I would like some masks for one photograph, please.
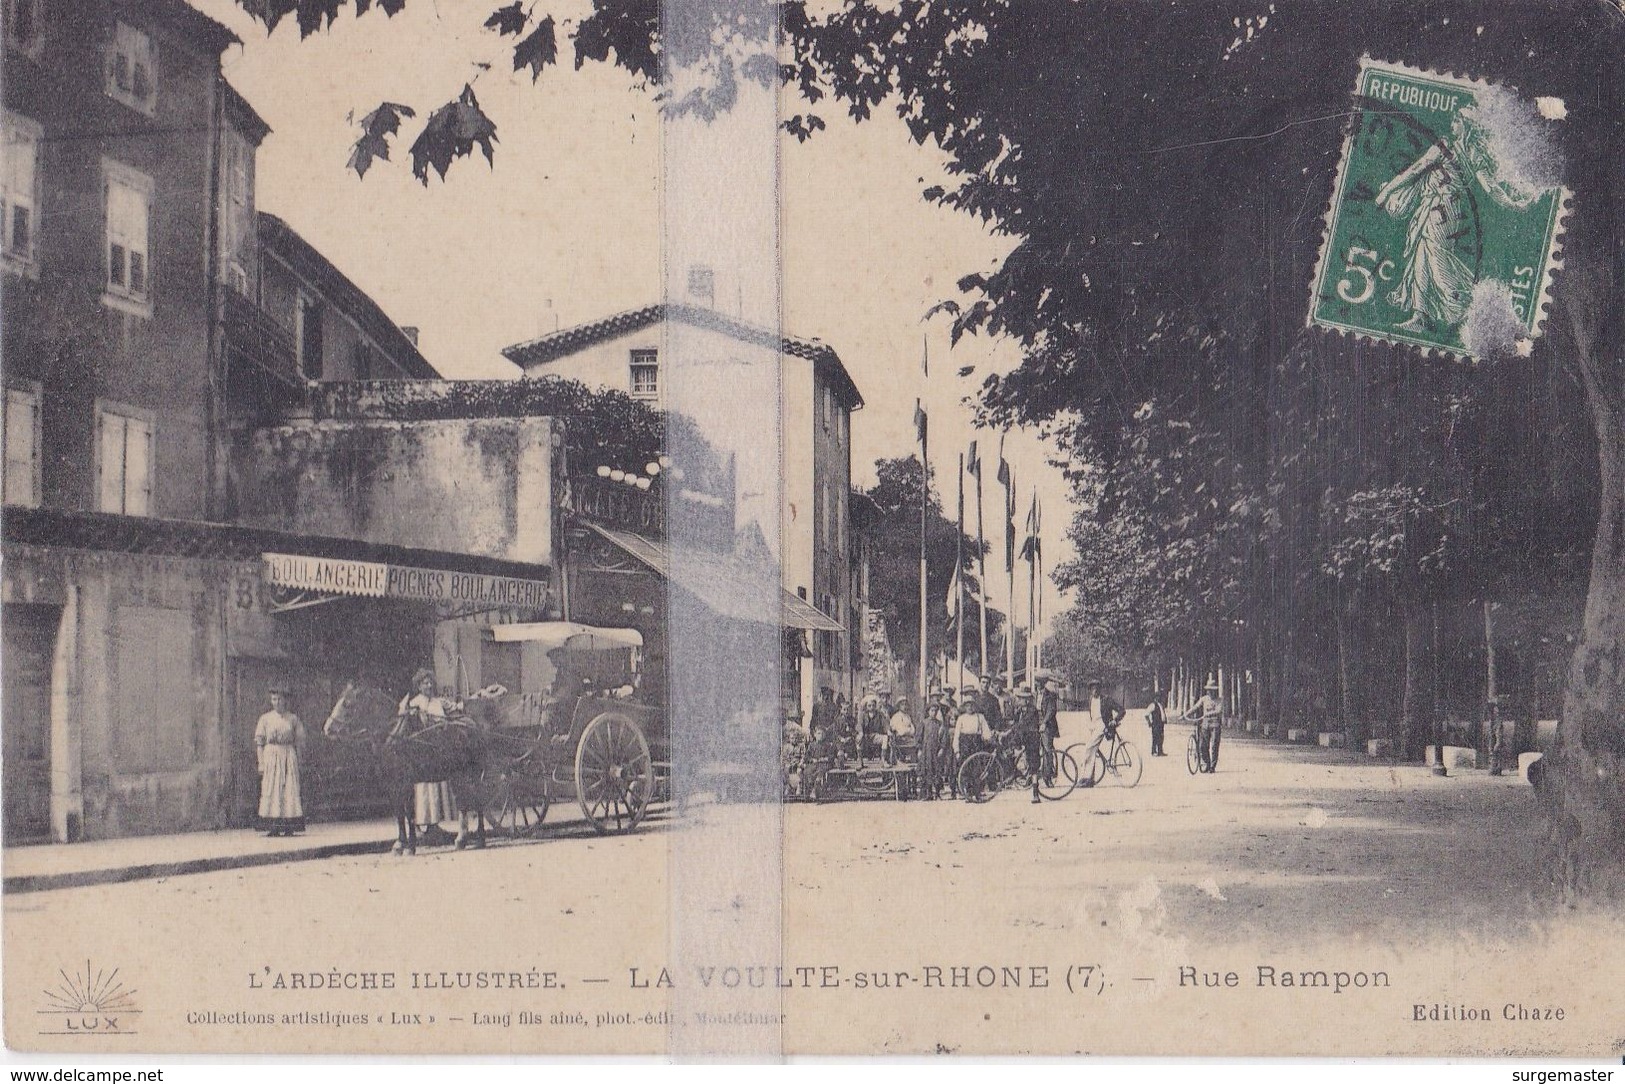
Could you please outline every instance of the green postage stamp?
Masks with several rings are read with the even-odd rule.
[[[1554,136],[1565,109],[1558,99],[1527,100],[1495,84],[1364,59],[1355,92],[1355,111],[1337,177],[1315,280],[1308,323],[1337,331],[1475,359],[1529,352],[1541,329],[1553,270],[1561,267],[1561,223],[1569,193],[1562,186],[1562,158]]]

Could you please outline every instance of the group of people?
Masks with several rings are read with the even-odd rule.
[[[830,687],[822,688],[805,731],[796,717],[786,721],[783,746],[787,792],[813,798],[823,793],[823,784],[831,769],[877,761],[888,768],[905,762],[916,766],[919,798],[958,797],[957,768],[964,758],[1001,740],[1018,742],[1036,763],[1046,740],[1051,746],[1058,737],[1059,688],[1054,681],[1042,681],[1036,690],[1024,687],[1011,690],[997,676],[989,675],[979,684],[968,684],[958,691],[944,687],[927,700],[924,711],[916,715],[907,700],[883,690],[864,698],[855,710]]]
[[[830,769],[862,766],[874,760],[889,768],[903,761],[915,766],[918,783],[915,793],[922,798],[958,797],[958,767],[973,753],[997,748],[1001,742],[1017,745],[1030,763],[1041,765],[1032,782],[1032,800],[1037,803],[1044,772],[1055,771],[1054,751],[1059,738],[1060,687],[1054,679],[1039,680],[1036,688],[1009,688],[1001,678],[989,674],[979,683],[937,690],[918,719],[910,712],[908,701],[883,690],[862,700],[855,711],[829,687],[822,688],[806,730],[795,716],[785,723],[782,748],[786,793],[799,796],[820,797]],[[1217,765],[1223,717],[1217,681],[1209,681],[1202,695],[1179,719],[1196,723],[1198,759],[1202,772],[1213,772]],[[1104,693],[1100,681],[1089,682],[1088,711],[1107,737],[1112,735],[1127,713],[1121,703]],[[1167,712],[1158,698],[1152,698],[1146,712],[1152,756],[1163,757]]]
[[[259,826],[270,837],[290,836],[304,831],[306,821],[301,790],[301,762],[306,746],[306,730],[300,718],[290,710],[291,699],[288,684],[274,681],[268,689],[270,707],[257,721],[254,738],[260,785],[258,810]],[[452,835],[439,827],[440,823],[459,816],[449,782],[417,783],[414,788],[414,819],[427,843],[450,842]],[[413,674],[412,689],[399,704],[398,713],[402,718],[415,714],[420,722],[447,718],[455,709],[455,702],[438,695],[435,674],[425,667]]]

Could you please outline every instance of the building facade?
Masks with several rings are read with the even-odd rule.
[[[433,368],[369,297],[288,227],[255,207],[255,161],[269,128],[221,76],[220,53],[236,38],[180,0],[8,0],[4,7],[0,299],[4,392],[0,597],[6,843],[85,839],[246,823],[254,813],[253,729],[269,679],[293,680],[297,710],[319,728],[340,672],[370,660],[388,678],[433,656],[447,610],[426,583],[459,583],[483,602],[547,604],[548,566],[528,560],[551,544],[546,533],[525,552],[471,554],[448,532],[418,547],[391,540],[399,523],[310,515],[285,525],[253,497],[254,526],[243,525],[233,477],[258,476],[240,457],[257,429],[310,402],[322,380],[434,376]],[[371,593],[368,623],[349,620],[339,591],[299,593],[298,577],[315,568],[383,569],[400,583]],[[468,446],[507,456],[506,438]],[[315,805],[345,798],[316,784]],[[366,495],[353,476],[346,497]]]
[[[679,334],[691,356],[714,357],[720,367],[746,349],[767,350],[777,358],[780,436],[776,459],[753,434],[734,427],[708,428],[707,437],[746,462],[767,460],[772,467],[779,502],[767,510],[777,521],[777,552],[784,589],[838,624],[842,631],[810,631],[793,634],[786,650],[788,693],[806,715],[821,685],[850,696],[857,687],[853,645],[862,635],[854,623],[850,505],[852,413],[862,408],[863,399],[837,352],[822,341],[777,335],[703,307],[663,303],[611,316],[599,321],[559,330],[503,351],[528,377],[559,376],[592,386],[619,390],[663,408],[670,404],[661,353]],[[753,497],[742,471],[737,503],[745,529]],[[725,399],[729,386],[718,380],[718,395]]]

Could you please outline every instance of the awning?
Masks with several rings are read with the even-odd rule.
[[[596,627],[575,622],[554,621],[534,623],[514,623],[491,626],[488,631],[492,640],[498,642],[539,642],[549,649],[568,645],[597,649],[642,647],[644,643],[643,635],[636,629]]]
[[[692,595],[718,615],[751,622],[764,623],[762,599],[776,588],[780,602],[779,625],[788,628],[835,632],[846,632],[843,626],[784,589],[769,572],[732,556],[700,550],[683,550],[673,562],[667,543],[626,531],[617,530],[586,522],[586,526],[667,580]]]

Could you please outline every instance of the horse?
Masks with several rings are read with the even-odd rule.
[[[419,783],[449,782],[460,807],[459,828],[454,845],[459,850],[469,845],[469,804],[474,804],[478,827],[473,846],[485,847],[486,826],[484,812],[486,761],[489,748],[484,726],[467,718],[438,718],[415,712],[399,713],[394,699],[378,688],[350,681],[344,688],[324,724],[323,734],[332,739],[366,743],[391,796],[391,807],[397,823],[397,838],[391,853],[415,855],[418,843],[414,812],[414,786]]]

